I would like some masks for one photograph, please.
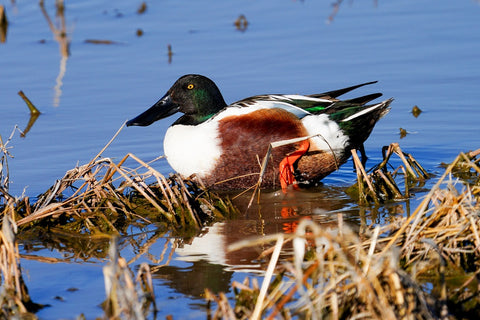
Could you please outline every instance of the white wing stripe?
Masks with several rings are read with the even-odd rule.
[[[370,112],[383,105],[383,102],[362,110],[342,120],[342,122],[346,122],[361,116],[366,114]]]
[[[285,95],[282,97],[286,97],[292,100],[303,100],[310,101],[327,103],[331,103],[332,101],[325,99],[316,98],[307,96],[299,95]]]

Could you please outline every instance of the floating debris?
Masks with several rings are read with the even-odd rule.
[[[26,96],[21,90],[17,93],[20,95],[27,105],[30,111],[30,117],[27,125],[25,129],[21,133],[21,137],[24,138],[34,124],[41,113]]]
[[[422,112],[422,111],[416,104],[412,109],[412,111],[411,111],[414,117],[417,118]]]
[[[0,43],[4,43],[6,42],[8,26],[8,21],[6,15],[6,11],[4,5],[0,5]]]
[[[97,39],[87,39],[83,42],[91,44],[103,44],[108,45],[119,44],[119,42],[111,41],[113,40]]]
[[[168,59],[168,63],[171,64],[173,55],[172,47],[171,44],[168,44],[167,47],[168,53],[167,51]]]
[[[242,13],[235,21],[234,24],[237,30],[244,32],[247,28],[249,23],[248,22],[246,18]]]
[[[144,33],[142,29],[140,28],[139,27],[136,31],[136,36],[139,37],[143,36]]]
[[[142,2],[138,9],[137,8],[137,13],[140,14],[141,14],[145,13],[147,9],[147,5],[146,2]]]

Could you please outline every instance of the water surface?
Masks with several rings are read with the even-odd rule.
[[[163,95],[178,77],[187,73],[200,73],[212,78],[220,88],[227,103],[261,93],[314,93],[374,80],[380,83],[358,90],[358,95],[379,91],[395,99],[390,114],[378,123],[366,145],[370,166],[381,159],[380,147],[396,141],[432,173],[439,172],[439,163],[452,161],[459,152],[479,148],[478,109],[480,74],[480,4],[475,1],[343,1],[330,22],[334,9],[329,1],[233,1],[218,3],[203,1],[176,1],[150,2],[144,15],[136,13],[139,2],[121,0],[66,3],[65,20],[70,55],[62,56],[62,46],[56,39],[37,3],[29,2],[9,2],[5,5],[10,23],[5,43],[0,44],[0,134],[5,141],[17,124],[22,131],[28,124],[28,109],[16,92],[22,89],[42,113],[24,138],[16,131],[10,144],[13,158],[9,160],[12,195],[36,197],[77,164],[87,163],[106,143],[123,122],[147,108]],[[121,240],[122,256],[132,261],[132,270],[141,262],[148,262],[154,267],[165,263],[157,261],[165,248],[171,249],[174,243],[181,245],[166,268],[158,268],[154,282],[161,318],[170,313],[181,319],[204,317],[202,290],[206,286],[216,291],[228,291],[231,280],[243,281],[245,275],[258,273],[265,262],[255,260],[259,248],[234,255],[223,250],[231,242],[249,236],[290,230],[299,216],[309,216],[329,226],[340,212],[353,227],[407,212],[406,203],[390,204],[375,211],[361,208],[344,194],[343,188],[356,180],[350,162],[324,180],[320,189],[303,192],[288,203],[274,193],[266,194],[261,204],[238,220],[219,223],[205,230],[198,238],[180,239],[162,233],[144,255],[137,256],[138,248],[127,238]],[[52,305],[37,314],[43,319],[74,318],[82,312],[90,319],[103,314],[99,304],[105,299],[102,268],[105,263],[105,244],[96,256],[83,256],[71,248],[49,245],[37,240],[24,245],[21,252],[27,257],[21,261],[33,301]],[[149,127],[124,129],[103,155],[120,160],[128,151],[147,161],[163,154],[162,139],[164,132],[174,120],[174,116]],[[62,20],[55,16],[54,1],[48,1],[45,9],[56,28],[61,29]],[[235,29],[234,22],[241,14],[245,15],[249,26],[243,31]],[[156,168],[166,175],[172,171],[167,163],[160,160]],[[143,232],[145,240],[156,236],[155,226]],[[417,119],[409,111],[417,104],[423,111]],[[88,39],[109,40],[113,44],[91,44]],[[48,263],[31,255],[56,259],[56,263]],[[399,128],[405,128],[410,134],[400,140]],[[169,62],[168,44],[174,52]],[[142,37],[135,34],[139,28],[143,31]]]

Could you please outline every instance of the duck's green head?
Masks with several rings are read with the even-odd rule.
[[[158,120],[165,118],[177,112],[186,114],[175,123],[189,124],[196,125],[208,119],[219,111],[227,106],[218,88],[213,81],[208,78],[201,75],[195,75],[191,74],[180,77],[162,98],[150,108],[138,116],[128,121],[126,126],[147,126]]]

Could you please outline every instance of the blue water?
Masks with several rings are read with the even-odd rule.
[[[104,146],[124,121],[144,110],[162,96],[179,76],[188,73],[201,73],[211,78],[218,84],[227,102],[262,93],[314,93],[374,80],[380,82],[354,93],[359,95],[378,91],[395,98],[390,114],[378,123],[366,145],[372,164],[381,158],[380,147],[398,140],[403,150],[412,153],[427,170],[437,173],[440,162],[450,162],[460,152],[479,148],[480,67],[480,3],[471,0],[379,1],[343,1],[332,22],[327,23],[332,11],[331,1],[231,1],[215,3],[207,1],[175,1],[147,2],[148,8],[144,14],[136,14],[140,1],[86,1],[66,4],[65,17],[71,55],[62,60],[59,47],[36,2],[7,2],[5,6],[10,23],[6,43],[0,44],[0,134],[5,141],[16,124],[23,131],[28,121],[28,109],[16,92],[22,89],[42,113],[24,139],[16,132],[10,144],[13,158],[9,160],[10,192],[19,197],[23,192],[31,198],[44,191],[78,163],[86,163]],[[101,315],[103,311],[97,306],[104,300],[102,267],[105,260],[49,264],[23,259],[22,266],[28,274],[27,283],[34,301],[52,305],[39,313],[42,319],[73,318],[83,312],[89,319]],[[175,120],[174,116],[149,127],[124,129],[103,155],[119,159],[130,151],[146,161],[162,154],[162,138],[166,129]],[[203,312],[198,306],[204,300],[191,296],[160,276],[154,280],[161,318],[170,313],[179,318],[198,318]],[[355,205],[340,196],[335,208],[327,207],[324,195],[309,198],[310,211],[351,210]],[[355,178],[349,163],[325,180],[327,188],[349,185]],[[178,268],[170,273],[187,272],[195,263],[177,260],[175,255],[171,265]],[[235,30],[234,22],[242,13],[250,23],[244,32]],[[213,270],[223,262],[206,259],[212,252],[200,256],[210,262],[199,270]],[[58,27],[53,1],[47,1],[45,9]],[[243,221],[252,224],[249,229],[258,234],[258,226],[254,216]],[[167,163],[160,161],[156,168],[167,175],[171,171]],[[89,44],[86,39],[112,40],[115,44]],[[37,253],[43,256],[56,256],[63,253],[44,249]],[[417,119],[410,111],[415,104],[424,111]],[[224,283],[235,279],[242,281],[245,274],[235,272]],[[221,230],[212,233],[213,243],[223,236]],[[399,135],[400,126],[410,133],[402,140]],[[170,64],[167,47],[170,43],[173,53]],[[121,255],[133,255],[126,245]],[[136,36],[137,29],[143,29],[143,37]],[[58,295],[65,298],[63,302],[52,298]],[[160,253],[164,243],[159,243],[157,249]],[[64,291],[75,286],[79,291]]]

